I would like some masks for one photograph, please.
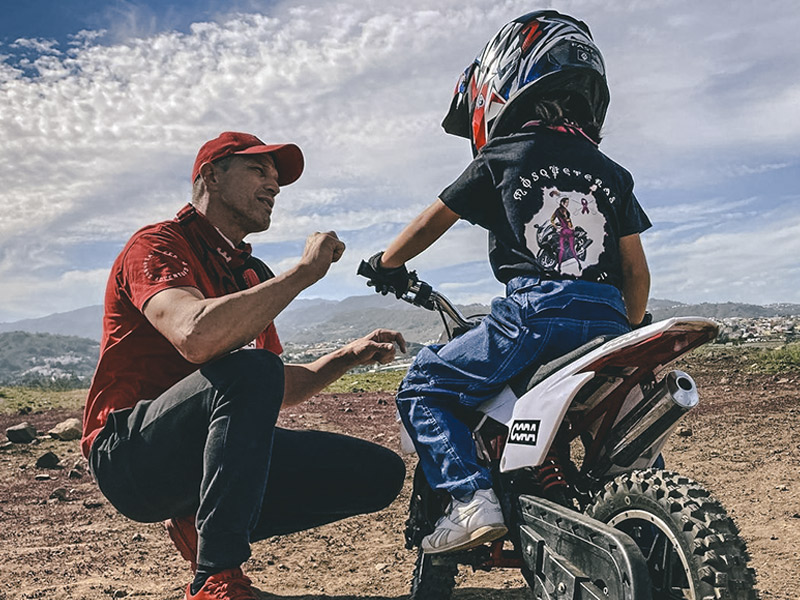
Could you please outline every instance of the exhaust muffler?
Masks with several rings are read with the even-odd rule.
[[[699,397],[694,380],[684,371],[673,370],[666,375],[649,394],[636,405],[611,429],[606,443],[604,457],[601,462],[606,469],[614,465],[629,467],[648,449],[652,446],[676,425],[678,420],[687,412],[699,403]]]

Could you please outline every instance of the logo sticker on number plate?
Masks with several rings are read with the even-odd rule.
[[[508,439],[508,443],[521,444],[535,446],[537,443],[541,420],[537,419],[535,420],[517,420],[513,422]]]

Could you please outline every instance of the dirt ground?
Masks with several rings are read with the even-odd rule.
[[[180,599],[190,574],[186,563],[181,559],[158,524],[139,524],[121,517],[99,494],[80,457],[78,443],[43,440],[36,444],[0,449],[0,600],[40,598],[106,600],[110,598]],[[753,375],[724,357],[711,360],[692,358],[678,365],[695,376],[701,392],[701,405],[685,418],[683,435],[674,435],[664,455],[670,468],[704,483],[725,505],[746,539],[763,599],[799,600],[800,592],[800,373]],[[406,598],[415,555],[403,548],[402,531],[410,488],[410,475],[402,494],[394,504],[382,513],[354,518],[313,530],[256,543],[245,569],[266,598],[309,600],[385,600]],[[352,434],[398,449],[391,394],[382,393],[323,394],[281,416],[283,427],[325,429]],[[514,571],[464,572],[460,573],[456,599],[520,600],[528,597],[522,578]],[[71,414],[62,410],[23,415],[0,415],[0,431],[25,419],[44,432]],[[58,469],[37,469],[36,460],[50,450],[61,459]],[[410,474],[415,459],[407,457]]]

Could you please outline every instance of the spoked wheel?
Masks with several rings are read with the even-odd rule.
[[[410,600],[450,600],[455,584],[455,577],[458,572],[458,566],[448,562],[444,562],[441,558],[437,559],[425,554],[419,549],[412,581]]]
[[[701,600],[723,598],[731,600],[753,600],[757,598],[754,571],[746,565],[749,557],[737,528],[722,506],[698,483],[668,471],[650,469],[621,475],[606,485],[586,510],[587,514],[626,533],[637,543],[647,562],[652,583],[652,600]]]

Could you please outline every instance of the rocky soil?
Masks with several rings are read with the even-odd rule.
[[[105,600],[113,598],[180,599],[191,574],[159,525],[134,523],[117,514],[97,491],[81,460],[77,441],[41,440],[32,444],[7,446],[0,448],[0,600],[43,598]],[[748,544],[764,600],[797,600],[800,596],[800,373],[752,375],[722,357],[711,360],[690,359],[680,366],[694,375],[701,390],[701,405],[686,418],[682,435],[674,435],[665,453],[669,467],[704,483],[726,506]],[[257,543],[245,568],[265,598],[309,600],[390,600],[406,598],[415,555],[403,548],[402,529],[410,487],[410,476],[401,496],[387,511]],[[391,394],[383,393],[323,394],[281,416],[283,427],[327,429],[356,435],[398,449]],[[512,571],[465,572],[460,573],[456,599],[520,600],[528,596],[520,575]],[[44,433],[57,423],[79,414],[53,410],[25,415],[0,415],[0,431],[25,420]],[[61,460],[55,468],[36,467],[38,458],[51,451]],[[407,457],[410,474],[415,459]]]

